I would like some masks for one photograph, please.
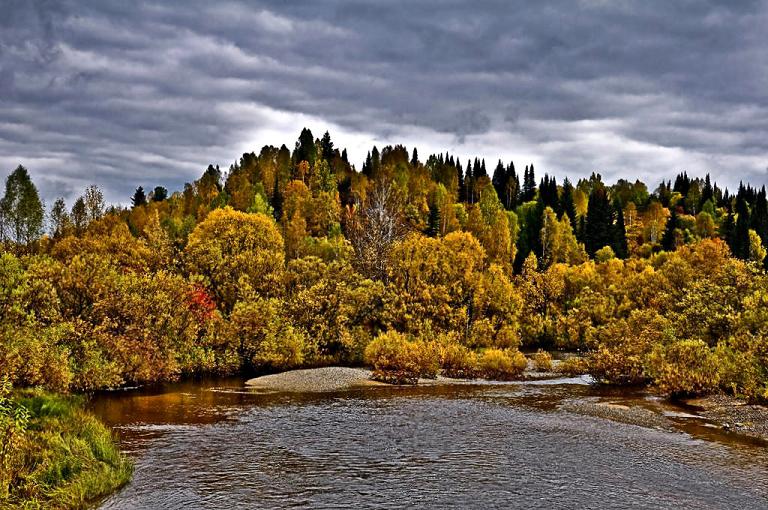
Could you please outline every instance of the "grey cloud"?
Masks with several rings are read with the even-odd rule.
[[[244,149],[257,150],[262,144],[292,143],[307,115],[354,136],[434,148],[451,135],[451,148],[494,161],[502,155],[533,157],[539,170],[572,177],[599,169],[609,178],[645,176],[651,186],[683,169],[696,174],[709,171],[731,187],[742,177],[762,185],[768,160],[768,65],[763,32],[768,23],[768,9],[764,1],[726,2],[609,2],[590,0],[547,3],[498,1],[290,2],[162,2],[2,0],[4,16],[0,16],[0,165],[0,176],[19,163],[27,165],[49,201],[59,194],[70,197],[91,181],[104,185],[109,200],[125,202],[135,185],[178,187],[195,178],[210,161],[226,166]]]

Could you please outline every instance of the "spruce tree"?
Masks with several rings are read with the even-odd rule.
[[[749,209],[746,200],[742,193],[742,197],[737,201],[735,210],[736,214],[736,221],[732,239],[731,249],[735,257],[745,260],[749,259],[749,230],[750,226]]]
[[[764,185],[756,197],[754,206],[750,216],[750,228],[754,230],[760,238],[764,246],[768,246],[768,202],[766,199],[766,190]]]
[[[520,182],[515,170],[514,163],[510,161],[510,162],[506,169],[506,182],[505,191],[503,195],[505,207],[509,210],[514,210],[518,204],[520,189]]]
[[[417,167],[419,163],[418,155],[416,147],[415,146],[412,153],[412,157],[410,163],[412,167]]]
[[[614,211],[609,201],[606,189],[602,184],[598,184],[592,190],[589,197],[584,236],[585,248],[590,257],[593,257],[597,251],[605,246],[613,246],[615,238],[614,225]]]
[[[165,187],[161,186],[156,186],[152,193],[152,201],[157,202],[161,202],[167,199],[168,195],[168,191]]]
[[[624,259],[628,257],[628,249],[623,211],[620,205],[618,203],[613,206],[616,211],[616,218],[614,226],[614,240],[612,247],[617,258]]]
[[[320,142],[320,147],[322,154],[322,158],[330,164],[335,156],[334,145],[328,131],[326,131],[323,136]]]
[[[431,237],[438,237],[440,232],[440,212],[438,207],[435,203],[431,202],[429,205],[429,211],[427,227],[426,234]]]
[[[501,199],[505,198],[505,194],[507,183],[507,174],[503,164],[501,160],[499,160],[492,177],[492,185],[493,185],[498,197]]]
[[[283,198],[282,193],[279,186],[279,180],[277,176],[274,181],[273,191],[271,199],[271,204],[276,221],[280,221],[282,216]]]
[[[134,208],[140,206],[146,205],[147,203],[146,195],[142,186],[136,187],[136,189],[131,199],[132,204]]]
[[[672,208],[671,214],[667,222],[661,241],[662,248],[666,251],[674,251],[676,248],[676,231],[678,224],[678,220],[676,208]]]
[[[567,215],[572,225],[577,226],[576,217],[576,210],[573,195],[574,188],[567,177],[564,181],[562,189],[562,195],[560,199],[560,205],[559,209],[561,213]]]

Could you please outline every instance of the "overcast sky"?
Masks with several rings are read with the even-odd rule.
[[[223,2],[206,0],[181,2],[0,0],[0,178],[20,164],[27,166],[49,204],[58,195],[70,199],[91,182],[101,185],[109,201],[126,203],[137,184],[149,188],[159,184],[175,190],[200,175],[209,162],[226,167],[244,152],[257,151],[265,144],[293,146],[303,125],[319,137],[328,128],[337,146],[346,147],[358,169],[369,147],[398,143],[418,147],[421,156],[447,149],[463,158],[484,156],[491,168],[499,157],[520,167],[533,161],[538,172],[578,178],[598,170],[608,182],[620,177],[644,179],[650,187],[682,170],[699,176],[709,171],[721,183],[732,187],[742,179],[762,186],[768,178],[768,2],[573,0],[559,2],[483,1]]]

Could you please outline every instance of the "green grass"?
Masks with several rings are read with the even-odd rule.
[[[16,391],[11,398],[29,411],[30,419],[25,431],[18,438],[7,462],[11,468],[2,481],[0,488],[0,508],[49,509],[74,509],[85,508],[101,498],[113,492],[128,482],[132,474],[132,464],[118,450],[111,431],[83,408],[81,398],[55,395],[37,390]]]

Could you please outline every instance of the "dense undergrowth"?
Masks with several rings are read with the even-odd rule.
[[[113,492],[128,481],[132,472],[132,465],[118,450],[110,430],[84,409],[80,398],[56,395],[39,390],[26,390],[10,391],[10,385],[5,384],[0,392],[0,508],[49,509],[75,509],[86,508],[101,498]]]

